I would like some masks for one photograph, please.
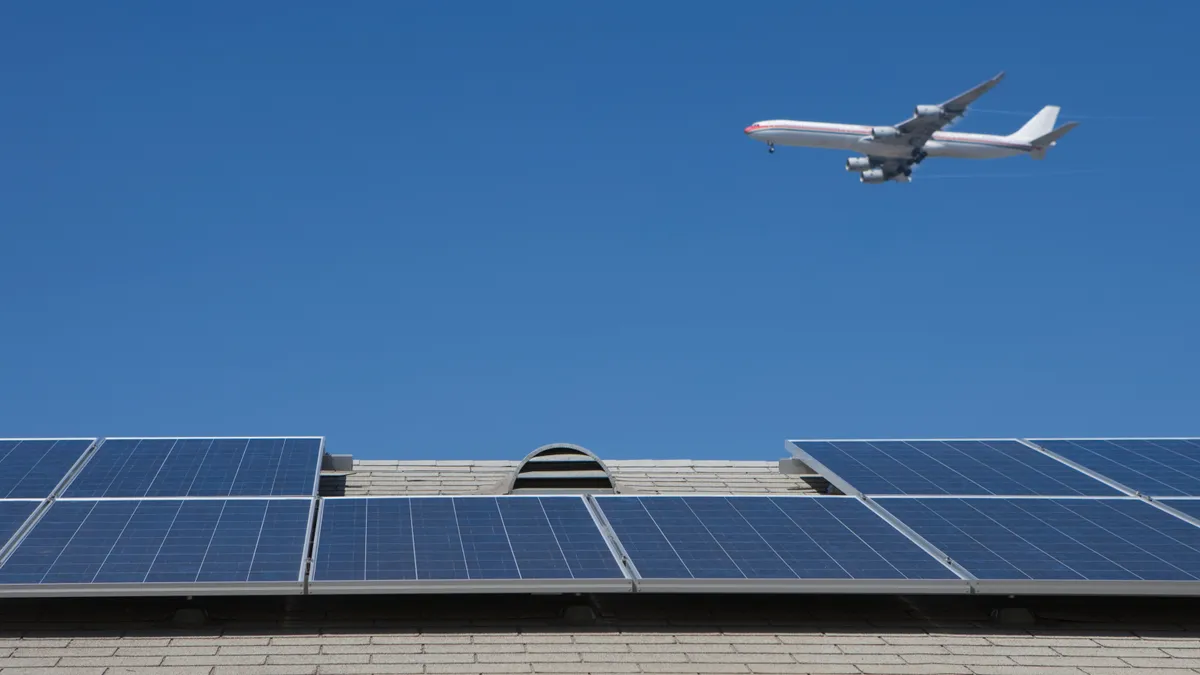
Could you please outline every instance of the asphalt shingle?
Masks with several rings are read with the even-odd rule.
[[[767,461],[613,460],[606,463],[618,492],[628,494],[686,494],[690,493],[743,494],[817,494],[824,486],[824,482],[814,476],[781,475],[777,463]],[[513,461],[394,461],[354,460],[352,472],[345,477],[344,494],[350,496],[502,494],[520,463]]]

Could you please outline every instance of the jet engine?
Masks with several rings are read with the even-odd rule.
[[[846,171],[863,171],[871,168],[871,160],[867,157],[852,157],[847,159],[846,164]]]
[[[889,179],[883,170],[879,168],[875,168],[863,172],[860,176],[860,181],[864,183],[883,183]]]
[[[915,109],[915,115],[922,118],[929,117],[939,117],[944,114],[944,110],[941,106],[935,105],[918,105]]]
[[[872,138],[879,139],[884,139],[900,137],[901,133],[897,128],[888,126],[890,127],[876,127],[872,128],[871,133]]]

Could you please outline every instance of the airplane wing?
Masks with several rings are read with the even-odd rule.
[[[894,140],[920,149],[938,131],[946,127],[964,114],[968,106],[999,83],[1005,76],[1004,71],[989,80],[955,97],[936,106],[922,105],[917,107],[913,116],[894,127],[901,133]]]

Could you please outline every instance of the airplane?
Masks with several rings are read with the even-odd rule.
[[[1001,81],[1006,75],[1002,72],[991,79],[941,104],[916,106],[912,117],[894,126],[871,126],[787,120],[772,120],[757,122],[745,128],[744,133],[754,140],[767,143],[769,153],[774,153],[776,145],[822,148],[855,152],[864,155],[848,158],[845,170],[860,173],[860,182],[875,184],[893,181],[906,183],[911,181],[914,168],[928,157],[979,159],[1001,158],[1025,154],[1036,160],[1043,160],[1048,149],[1079,124],[1073,121],[1054,129],[1060,107],[1046,106],[1014,133],[1004,136],[985,134],[948,132],[943,130],[961,118],[971,104]]]

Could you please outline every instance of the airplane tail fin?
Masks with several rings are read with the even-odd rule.
[[[1046,106],[1018,130],[1010,135],[1010,139],[1020,142],[1029,142],[1050,132],[1053,128],[1060,110],[1060,106]]]
[[[1033,159],[1039,160],[1044,159],[1046,153],[1048,149],[1056,144],[1057,140],[1064,136],[1078,125],[1078,122],[1069,122],[1060,127],[1027,142],[1034,147],[1030,154]]]

